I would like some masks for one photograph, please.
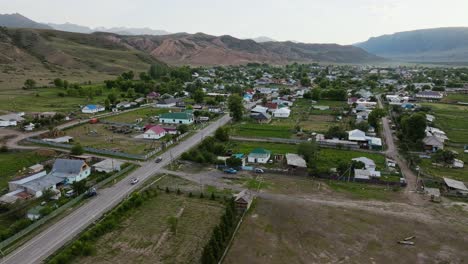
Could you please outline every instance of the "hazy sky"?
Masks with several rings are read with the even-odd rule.
[[[468,26],[468,0],[287,0],[233,0],[229,1],[201,0],[0,0],[0,13],[20,13],[38,22],[64,23],[68,22],[93,27],[103,26],[108,27],[122,26],[131,27],[147,27],[166,30],[170,32],[202,32],[215,35],[227,34],[242,38],[266,36],[279,40],[291,40],[314,43],[332,43],[349,44],[366,40],[370,37],[402,31],[425,28],[453,26]]]

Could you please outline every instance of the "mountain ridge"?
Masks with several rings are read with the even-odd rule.
[[[366,41],[354,44],[356,46],[362,48],[368,52],[384,57],[396,60],[420,62],[464,62],[468,61],[468,27],[444,27],[436,28],[424,29],[400,32],[373,37]]]

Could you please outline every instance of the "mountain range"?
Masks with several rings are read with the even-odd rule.
[[[468,62],[468,27],[448,27],[444,28],[425,29],[403,32],[371,38],[367,41],[354,45],[372,53],[387,58],[400,61],[435,63],[464,63]]]

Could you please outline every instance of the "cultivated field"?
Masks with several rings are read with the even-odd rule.
[[[196,198],[188,198],[186,194],[182,195],[160,193],[157,197],[146,202],[140,207],[127,219],[120,223],[120,227],[99,239],[96,244],[96,252],[93,256],[79,258],[73,263],[199,263],[202,250],[210,237],[213,229],[220,219],[224,207],[220,202]],[[168,220],[171,216],[178,218],[175,232],[171,232]]]
[[[428,106],[432,108],[435,114],[436,119],[435,122],[436,125],[446,132],[449,138],[450,142],[461,144],[468,144],[468,106],[452,104],[425,103],[424,106]]]
[[[346,205],[341,206],[317,204],[301,200],[284,199],[280,198],[265,199],[259,198],[251,211],[246,217],[224,263],[230,264],[240,263],[383,263],[395,262],[400,263],[463,263],[468,256],[465,245],[468,241],[468,230],[464,224],[458,221],[448,222],[444,217],[467,217],[468,213],[461,211],[457,207],[441,209],[444,213],[443,217],[438,218],[430,213],[426,216],[418,214],[406,215],[397,209],[392,209],[397,213],[389,212],[379,208],[382,204],[371,210],[354,208]],[[415,236],[415,246],[404,246],[396,242],[410,236]]]

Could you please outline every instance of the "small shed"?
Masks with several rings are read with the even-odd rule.
[[[108,173],[121,170],[121,166],[125,163],[123,162],[118,160],[112,159],[106,159],[102,161],[93,165],[94,170],[98,172],[103,172]]]
[[[249,189],[244,189],[239,193],[234,196],[234,200],[236,208],[237,209],[243,211],[248,210],[250,207],[254,197],[254,196]]]
[[[457,194],[465,196],[468,196],[468,189],[463,182],[447,178],[444,177],[443,180],[444,180],[445,186],[448,192],[453,194]]]

